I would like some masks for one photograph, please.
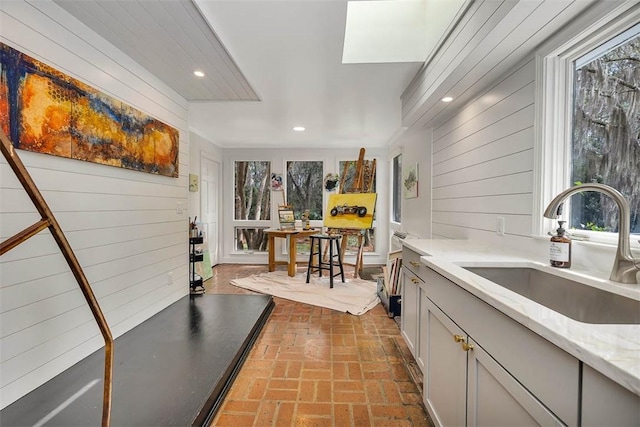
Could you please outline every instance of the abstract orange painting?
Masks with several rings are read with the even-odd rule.
[[[16,148],[173,177],[178,177],[178,163],[179,135],[178,130],[79,81],[0,42],[0,126],[10,138]]]

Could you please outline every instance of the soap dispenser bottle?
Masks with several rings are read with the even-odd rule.
[[[567,221],[558,221],[559,227],[556,235],[551,237],[550,242],[550,262],[551,266],[561,268],[569,268],[571,265],[571,239],[565,235],[566,231],[563,227],[563,224]]]

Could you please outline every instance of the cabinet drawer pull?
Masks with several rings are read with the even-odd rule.
[[[456,343],[460,342],[464,342],[465,339],[464,336],[460,335],[454,335],[454,339]]]
[[[415,261],[410,261],[409,263],[413,266],[417,268],[421,267],[420,266],[420,263]]]
[[[411,277],[411,279],[412,283],[417,284],[421,283],[420,282],[419,280],[413,277]]]
[[[462,349],[466,352],[470,351],[468,350],[473,350],[474,347],[473,344],[469,344],[465,342],[462,342]]]

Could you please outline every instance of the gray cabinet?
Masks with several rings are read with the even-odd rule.
[[[401,333],[414,358],[416,357],[416,351],[418,343],[419,309],[419,281],[413,273],[403,267],[403,280],[401,296]]]
[[[428,314],[424,338],[428,340],[423,397],[425,405],[437,426],[560,426],[564,425],[534,396],[499,364],[472,338],[427,298],[423,308]]]
[[[586,427],[596,427],[605,426],[609,427],[640,426],[640,396],[636,395],[587,365],[583,363],[582,406],[582,425]]]
[[[427,325],[428,321],[429,311],[424,308],[427,300],[425,288],[425,283],[420,284],[419,297],[419,304],[418,311],[419,309],[418,321],[418,332]],[[428,352],[428,341],[420,338],[424,335],[419,332],[415,358],[418,365],[424,375],[426,363],[426,359]]]
[[[423,401],[436,426],[640,426],[640,397],[532,331],[458,285],[420,262],[418,253],[404,247],[403,254],[405,277],[404,290],[409,289],[409,294],[403,296],[403,335],[424,375]],[[405,319],[405,309],[408,305],[408,315]]]
[[[423,301],[421,305],[427,320],[420,325],[418,343],[426,343],[424,403],[437,425],[445,426],[518,425],[559,425],[578,426],[579,419],[580,362],[573,357],[434,271],[427,268],[422,277]]]
[[[420,341],[421,333],[420,331],[424,322],[424,311],[421,307],[424,291],[424,283],[421,277],[425,274],[426,268],[420,261],[420,255],[413,251],[405,247],[403,250],[403,279],[402,290],[401,331],[403,337],[416,361],[419,368],[424,372],[424,355],[425,343]]]
[[[477,343],[469,337],[468,344],[470,348],[468,352],[467,377],[468,384],[467,405],[467,425],[480,427],[515,426],[565,426],[546,407],[499,364]]]
[[[466,334],[425,296],[425,303],[422,307],[426,314],[426,323],[422,324],[423,328],[422,340],[426,343],[423,401],[436,426],[463,426],[466,422],[466,386],[467,374],[466,370],[467,360],[466,352],[462,351],[459,341],[466,340]]]

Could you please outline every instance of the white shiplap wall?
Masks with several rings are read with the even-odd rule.
[[[506,235],[527,236],[531,235],[533,198],[535,62],[532,58],[512,71],[443,124],[433,130],[433,238],[467,238],[488,233],[495,235],[497,217],[504,217],[506,226]]]
[[[188,158],[187,102],[138,65],[50,1],[12,1],[0,3],[0,40],[180,130],[180,175],[177,179],[51,156],[21,151],[20,156],[58,219],[90,282],[115,337],[119,336],[188,293],[187,260],[187,196]],[[0,409],[6,406],[101,347],[102,338],[73,277],[49,233],[45,231],[1,257],[0,263]],[[3,240],[38,220],[38,215],[4,159],[0,159],[0,236]],[[179,202],[185,208],[182,214],[176,213]],[[173,283],[169,283],[168,272],[173,273]]]
[[[431,238],[432,202],[431,188],[432,184],[432,161],[431,157],[432,141],[432,128],[409,129],[393,141],[392,150],[393,154],[402,153],[402,168],[405,172],[410,167],[417,166],[418,176],[418,196],[414,198],[405,198],[403,193],[401,197],[401,230],[410,233],[412,237]]]
[[[591,5],[590,1],[555,0],[509,2],[488,0],[471,3],[441,48],[426,63],[402,95],[403,125],[432,130],[431,165],[432,169],[431,196],[432,238],[474,238],[489,239],[501,244],[507,241],[519,242],[523,236],[530,236],[532,231],[535,109],[535,73],[534,50],[537,45]],[[504,218],[507,238],[496,238],[497,217]],[[439,101],[446,94],[456,99],[450,105]]]
[[[403,123],[411,121],[433,130],[432,165],[432,234],[434,238],[456,238],[479,239],[497,244],[528,248],[544,260],[547,255],[546,239],[530,239],[538,231],[534,223],[541,210],[537,186],[541,165],[534,152],[541,148],[543,133],[535,119],[540,110],[542,79],[537,73],[536,54],[542,45],[558,46],[566,42],[566,30],[575,35],[612,13],[621,3],[617,1],[603,2],[558,0],[538,2],[479,2],[471,5],[468,13],[453,33],[453,40],[468,40],[481,46],[479,53],[490,50],[484,57],[474,50],[472,54],[460,59],[461,51],[452,49],[453,44],[446,45],[415,79],[403,95]],[[438,90],[423,89],[444,57],[459,58],[460,66],[443,78]],[[496,7],[491,19],[502,16],[498,24],[489,29],[486,37],[479,44],[478,31],[471,36],[470,25],[475,22],[484,29],[489,21],[477,21],[477,14],[491,7]],[[462,96],[450,104],[442,104],[435,95],[441,92]],[[496,235],[498,218],[504,218],[505,237]],[[498,57],[486,64],[477,58],[487,58],[498,52]],[[410,103],[420,94],[426,100],[422,103]],[[508,68],[514,58],[521,58]],[[497,76],[487,83],[487,78]]]

